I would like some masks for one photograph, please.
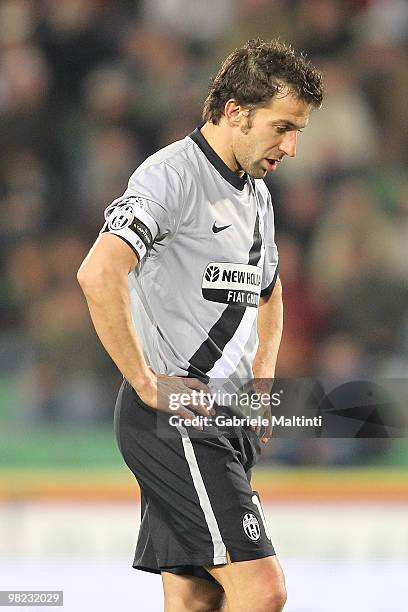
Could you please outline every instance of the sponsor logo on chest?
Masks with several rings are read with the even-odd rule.
[[[222,303],[253,307],[257,307],[259,303],[259,299],[262,277],[260,268],[252,265],[235,263],[215,262],[211,262],[206,267],[202,281],[202,295],[206,300]]]

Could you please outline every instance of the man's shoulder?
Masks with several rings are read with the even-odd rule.
[[[135,174],[143,173],[145,171],[156,167],[158,171],[168,168],[173,168],[174,171],[180,174],[191,162],[190,150],[193,146],[193,141],[187,137],[174,142],[164,147],[148,157],[135,171]]]
[[[125,195],[145,198],[169,209],[177,209],[184,202],[185,196],[191,182],[197,174],[194,164],[194,156],[190,153],[194,143],[187,137],[163,148],[147,158],[131,175]]]

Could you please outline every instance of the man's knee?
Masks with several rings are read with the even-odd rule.
[[[267,589],[264,595],[263,607],[258,612],[281,612],[283,609],[287,600],[287,594],[285,586],[281,585],[280,587],[271,589]]]
[[[269,556],[261,559],[229,563],[225,565],[208,568],[209,572],[225,590],[227,606],[229,612],[266,612],[281,612],[287,600],[284,575],[278,560],[275,556]]]
[[[243,587],[242,590],[234,593],[228,593],[229,597],[227,600],[229,607],[233,612],[237,611],[242,612],[248,610],[252,612],[281,612],[285,605],[287,598],[286,590],[284,582],[278,583],[271,581],[264,580],[261,582],[257,582],[248,588]]]
[[[242,610],[250,609],[253,612],[281,612],[283,609],[287,599],[287,596],[285,587],[274,588],[272,589],[265,585],[263,588],[259,589],[255,597],[253,592],[248,596],[244,595],[242,596],[237,608],[235,608],[235,602],[231,602],[231,608],[233,612],[237,609]]]

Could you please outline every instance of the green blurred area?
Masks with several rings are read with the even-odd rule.
[[[123,461],[116,444],[112,426],[94,426],[81,429],[41,426],[24,430],[2,424],[0,435],[0,467],[82,467],[114,467],[123,465]],[[408,466],[408,439],[402,438],[392,440],[388,452],[377,459],[372,460],[367,464],[372,465],[401,467]],[[268,464],[274,465],[273,458]]]
[[[33,467],[51,466],[56,467],[103,466],[116,466],[123,465],[123,461],[117,448],[112,428],[107,426],[87,428],[83,430],[73,429],[69,430],[46,426],[38,426],[33,429],[24,431],[18,431],[9,427],[2,429],[0,433],[0,466]]]

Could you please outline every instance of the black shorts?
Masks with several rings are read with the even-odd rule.
[[[136,477],[141,489],[141,523],[133,567],[152,572],[168,571],[211,579],[203,567],[227,564],[227,552],[232,562],[256,559],[275,554],[257,493],[250,487],[250,471],[259,456],[260,446],[257,436],[250,428],[226,427],[222,430],[212,425],[199,431],[191,427],[177,427],[169,425],[169,415],[152,409],[139,398],[128,382],[124,381],[119,392],[115,410],[115,430],[119,448],[126,463]],[[217,414],[228,409],[217,407]]]

